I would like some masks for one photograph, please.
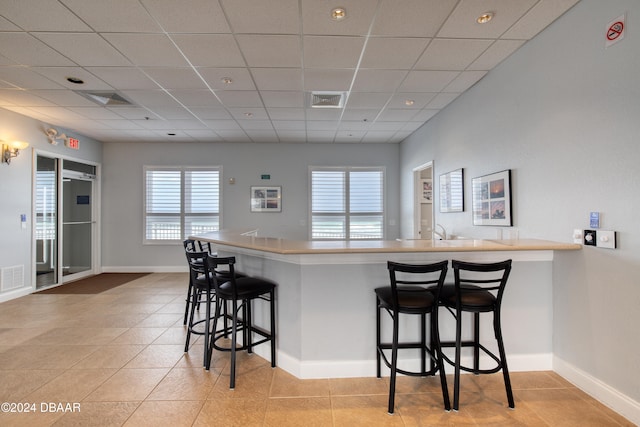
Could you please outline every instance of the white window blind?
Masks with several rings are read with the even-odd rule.
[[[218,230],[220,225],[220,172],[218,168],[175,168],[145,167],[145,242],[182,240],[193,234]]]
[[[342,239],[346,240],[367,239],[384,239],[384,171],[379,168],[374,169],[354,168],[332,168],[328,169],[312,168],[311,173],[311,239]]]

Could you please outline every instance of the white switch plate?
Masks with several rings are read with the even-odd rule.
[[[581,229],[574,229],[573,234],[573,242],[577,244],[583,244],[583,230]]]
[[[597,237],[596,246],[601,248],[605,248],[616,249],[616,232],[609,230],[597,230]]]

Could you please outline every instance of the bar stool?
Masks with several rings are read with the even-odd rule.
[[[438,317],[438,297],[446,276],[448,261],[422,265],[414,264],[404,264],[389,261],[387,265],[390,277],[391,286],[376,288],[376,315],[377,377],[381,378],[381,360],[391,369],[388,409],[389,414],[394,414],[394,408],[396,377],[397,373],[412,376],[423,376],[434,375],[439,371],[445,410],[450,410],[450,403],[442,356],[439,346]],[[420,316],[420,342],[399,342],[399,334],[400,314]],[[409,371],[397,367],[398,357],[398,350],[419,349],[421,356],[419,371]],[[386,311],[393,320],[393,334],[391,343],[381,343],[381,314],[382,310]],[[426,338],[426,315],[430,315],[431,325],[429,347]],[[384,351],[391,349],[391,361],[387,356]],[[427,354],[430,360],[430,369],[427,370]]]
[[[440,342],[441,347],[455,347],[455,361],[443,354],[443,359],[454,366],[454,395],[453,410],[459,410],[460,375],[461,371],[477,374],[486,374],[495,373],[502,370],[509,407],[514,408],[514,400],[508,371],[507,362],[501,330],[501,304],[505,287],[511,270],[512,260],[493,263],[475,263],[452,260],[452,266],[455,280],[454,284],[444,286],[440,294],[440,305],[445,307],[456,319],[456,341]],[[479,342],[480,313],[492,313],[494,334],[497,343],[499,355],[496,355]],[[473,314],[473,338],[469,341],[462,341],[462,312],[468,312]],[[474,352],[473,359],[473,368],[461,365],[461,347],[472,347]],[[480,369],[479,362],[480,351],[489,356],[496,364],[492,369]]]
[[[203,335],[205,342],[203,364],[206,364],[208,353],[207,345],[211,331],[210,327],[211,323],[212,304],[216,302],[214,289],[211,285],[211,275],[207,269],[206,260],[209,255],[208,252],[197,252],[185,251],[186,256],[189,268],[189,287],[190,291],[188,307],[190,307],[190,311],[188,317],[187,332],[184,351],[188,352],[192,334]],[[199,306],[203,299],[205,303],[205,311],[204,318],[196,321],[195,318],[195,308]],[[203,330],[197,329],[197,326],[203,324]]]
[[[276,367],[275,289],[276,285],[268,280],[246,276],[240,277],[235,275],[235,257],[220,257],[208,256],[205,260],[206,268],[210,273],[206,277],[215,290],[216,300],[216,306],[213,318],[213,332],[209,338],[208,353],[206,359],[206,369],[209,369],[213,349],[231,352],[230,377],[230,389],[235,389],[236,355],[237,351],[247,350],[251,354],[254,346],[270,341],[271,345],[271,366]],[[252,303],[255,299],[269,302],[270,320],[270,331],[266,331],[253,324],[252,311]],[[230,318],[232,324],[217,330],[219,317]],[[217,341],[231,334],[231,343],[229,347],[218,346]],[[228,266],[228,277],[223,277],[215,274],[219,266]],[[226,316],[220,312],[226,307],[228,302],[231,306],[231,314]],[[238,346],[238,330],[242,331],[242,344]],[[259,335],[263,338],[254,343],[253,334]],[[239,316],[241,309],[243,316]]]

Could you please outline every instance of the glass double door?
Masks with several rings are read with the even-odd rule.
[[[96,176],[96,166],[38,155],[37,160],[35,214],[36,221],[35,242],[35,253],[36,287],[40,288],[72,280],[93,274],[95,267],[95,252],[94,248],[96,224],[95,220],[96,208],[94,199]]]

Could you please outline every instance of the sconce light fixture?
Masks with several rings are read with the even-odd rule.
[[[2,157],[1,159],[3,163],[10,164],[12,158],[16,157],[19,153],[19,151],[27,148],[29,144],[27,142],[16,141],[9,143],[2,142]]]

